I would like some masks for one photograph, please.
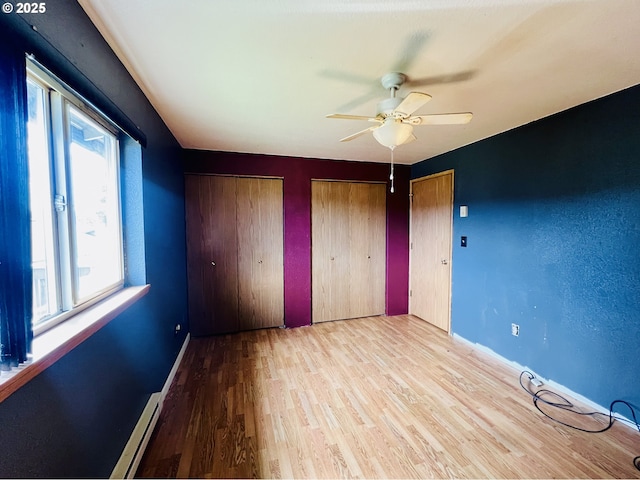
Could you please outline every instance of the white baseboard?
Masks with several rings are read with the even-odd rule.
[[[543,382],[547,387],[571,398],[598,412],[609,415],[610,410],[573,391],[565,386],[554,381],[546,378],[538,374],[531,368],[523,366],[516,362],[507,359],[486,346],[472,342],[454,333],[453,336],[455,339],[467,344],[473,348],[489,355],[503,363],[511,366],[521,372],[525,370],[530,372]],[[636,430],[635,423],[623,415],[615,412],[615,417],[623,421],[619,422],[635,430]]]
[[[161,392],[156,392],[151,395],[119,459],[110,476],[111,479],[129,479],[134,477],[138,467],[162,409],[163,403],[183,357],[190,339],[190,334],[187,334],[180,351],[177,356],[166,380]]]
[[[164,385],[161,391],[161,404],[163,403],[166,396],[172,383],[185,352],[187,347],[190,340],[190,333],[188,333],[178,354],[171,370],[169,373]]]

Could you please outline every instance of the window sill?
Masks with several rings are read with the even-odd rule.
[[[0,403],[32,379],[100,329],[149,292],[150,285],[139,286],[124,288],[111,296],[34,338],[32,348],[33,352],[32,359],[29,363],[15,369],[7,376],[4,372],[0,378]]]

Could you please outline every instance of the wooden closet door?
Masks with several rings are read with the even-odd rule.
[[[410,293],[409,312],[448,332],[450,328],[451,253],[452,242],[453,188],[453,174],[451,171],[414,181],[412,185],[411,220]]]
[[[385,184],[314,181],[312,185],[312,314],[314,323],[342,319],[384,314],[385,309],[386,218]]]
[[[349,279],[349,305],[348,318],[355,318],[359,317],[384,314],[385,310],[386,236],[386,189],[385,184],[349,183],[349,254],[350,258],[348,275]]]
[[[238,331],[237,253],[236,204],[236,179],[232,177],[223,177],[199,175],[185,175],[185,197],[186,207],[188,292],[189,312],[191,334],[196,336]]]
[[[345,318],[349,318],[349,293],[345,288],[346,278],[349,273],[349,227],[348,223],[349,211],[349,184],[345,182],[332,182],[312,181],[312,319],[313,323]]]
[[[238,298],[240,330],[246,330],[280,326],[284,326],[284,252],[283,179],[249,178],[238,178],[237,183],[238,273]]]
[[[386,184],[370,184],[369,193],[369,213],[370,217],[369,228],[369,247],[368,254],[369,262],[368,277],[370,286],[369,291],[372,309],[371,315],[384,315],[386,312],[386,261],[387,257],[386,252],[387,245],[386,241],[387,235]]]

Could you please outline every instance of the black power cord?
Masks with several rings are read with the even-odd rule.
[[[521,372],[519,380],[521,386],[532,398],[534,404],[540,413],[551,420],[569,428],[588,433],[601,433],[610,429],[616,420],[634,423],[640,433],[640,426],[635,413],[637,407],[624,400],[614,400],[610,405],[608,414],[601,412],[594,411],[590,412],[580,412],[568,399],[557,393],[546,389],[540,389],[534,392],[528,387],[523,384],[523,377],[526,375],[530,381],[535,378],[534,374],[526,370]],[[606,426],[601,429],[595,430],[584,429],[561,421],[553,417],[542,410],[539,404],[540,402],[549,406],[571,412],[577,415],[593,417],[608,417],[608,422]],[[626,405],[630,409],[633,421],[619,418],[614,415],[613,410],[616,404]],[[633,459],[634,466],[640,471],[640,455]],[[555,401],[548,400],[542,396],[549,396],[555,399]]]

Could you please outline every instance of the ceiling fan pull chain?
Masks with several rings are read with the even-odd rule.
[[[390,191],[392,193],[394,193],[394,146],[390,147],[389,147],[391,151],[391,159],[390,172],[390,176],[389,178],[391,182]]]

